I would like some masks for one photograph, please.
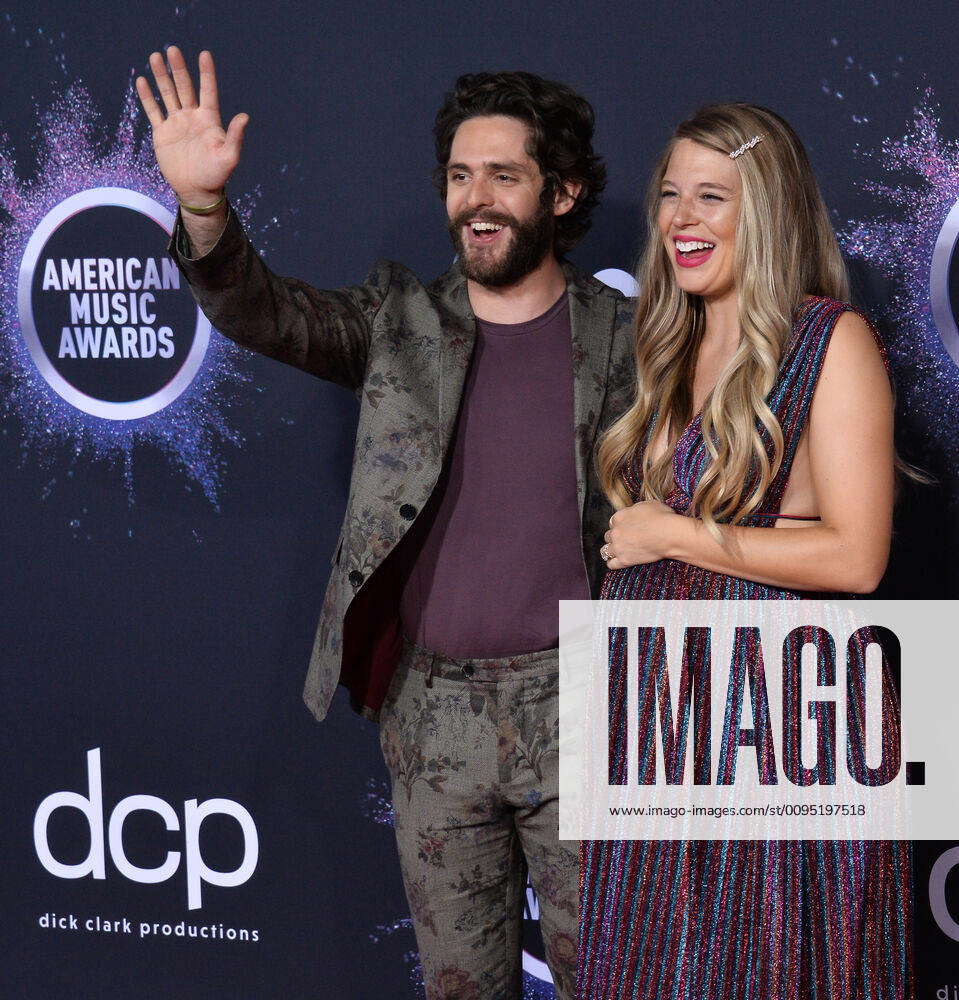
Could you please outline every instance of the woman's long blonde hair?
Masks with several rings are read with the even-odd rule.
[[[738,523],[757,508],[780,466],[784,450],[782,430],[765,400],[775,381],[783,348],[790,334],[795,310],[809,293],[848,301],[848,276],[828,214],[801,141],[788,123],[766,107],[728,102],[707,106],[679,125],[654,169],[647,197],[648,241],[637,271],[639,287],[635,321],[637,393],[633,406],[601,437],[597,458],[603,488],[617,510],[633,501],[623,477],[638,450],[645,452],[638,472],[644,499],[664,500],[672,485],[672,461],[676,438],[692,417],[692,384],[705,318],[703,299],[679,289],[657,225],[661,186],[674,145],[683,138],[727,155],[760,133],[764,138],[735,159],[743,182],[733,267],[739,306],[740,339],[739,348],[706,399],[702,412],[702,434],[712,459],[692,496],[692,510],[718,538],[720,522]],[[646,447],[665,428],[671,437],[665,453],[654,463]],[[769,455],[758,426],[765,428],[773,447]]]

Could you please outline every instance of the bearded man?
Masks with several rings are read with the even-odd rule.
[[[272,273],[253,249],[225,195],[225,183],[238,162],[247,115],[221,126],[212,56],[201,52],[199,98],[180,50],[173,47],[149,60],[164,110],[142,76],[136,87],[151,124],[158,164],[181,205],[169,249],[214,328],[247,347],[354,390],[361,399],[350,492],[303,694],[317,720],[325,717],[337,683],[347,686],[354,709],[380,723],[381,744],[392,779],[397,843],[429,1000],[521,998],[521,932],[527,870],[538,897],[545,952],[559,997],[571,1000],[575,990],[578,932],[578,844],[558,840],[558,601],[595,594],[605,568],[598,551],[611,513],[590,462],[593,438],[627,406],[632,394],[632,351],[628,304],[618,292],[575,270],[563,257],[586,232],[606,174],[592,147],[593,109],[565,85],[519,71],[461,76],[436,117],[437,180],[458,260],[450,271],[426,285],[399,263],[378,263],[362,285],[327,292]]]

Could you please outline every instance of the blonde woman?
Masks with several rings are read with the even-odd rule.
[[[633,405],[602,439],[597,457],[605,489],[617,508],[601,551],[609,569],[601,595],[607,599],[784,599],[874,591],[887,565],[894,491],[893,398],[884,352],[871,325],[850,306],[846,270],[805,152],[793,129],[779,116],[757,105],[721,104],[707,107],[679,126],[654,171],[648,205],[651,238],[640,266],[636,323],[637,395]],[[909,845],[897,842],[622,842],[584,842],[581,857],[580,1000],[678,998],[707,1000],[875,1000],[911,996],[911,898]],[[626,768],[625,723],[616,753],[618,767]],[[613,677],[625,685],[624,649]],[[899,738],[891,725],[883,738]]]

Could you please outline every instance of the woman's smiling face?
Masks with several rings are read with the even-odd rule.
[[[686,292],[709,299],[717,299],[729,294],[735,287],[734,262],[736,235],[742,196],[742,184],[737,164],[728,155],[708,148],[688,139],[680,139],[672,151],[661,186],[658,219],[660,235],[672,263],[677,285]]]

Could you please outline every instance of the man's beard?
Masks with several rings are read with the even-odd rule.
[[[521,223],[510,215],[497,215],[466,210],[449,222],[449,231],[458,256],[459,267],[467,278],[487,287],[505,287],[516,283],[535,269],[553,248],[555,220],[551,205],[542,203],[534,216]],[[478,253],[466,243],[464,228],[469,221],[478,219],[510,227],[511,239],[507,249],[494,259],[488,258],[481,247]]]

